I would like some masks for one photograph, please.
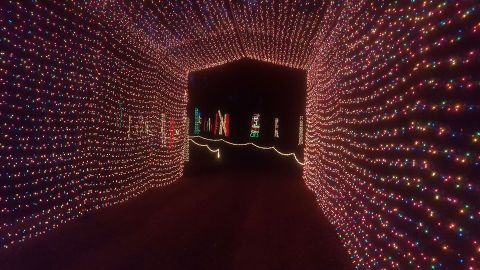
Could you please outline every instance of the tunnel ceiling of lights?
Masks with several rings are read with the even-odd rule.
[[[480,269],[480,7],[478,1],[381,1],[255,0],[123,1],[101,0],[71,1],[33,1],[1,1],[0,7],[0,243],[6,248],[50,231],[89,212],[124,202],[150,189],[166,186],[182,176],[187,125],[188,73],[244,58],[249,58],[305,70],[308,78],[307,91],[304,181],[315,194],[320,208],[334,227],[357,269]]]

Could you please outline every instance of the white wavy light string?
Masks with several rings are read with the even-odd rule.
[[[273,146],[269,147],[260,146],[256,144],[251,142],[245,143],[235,143],[222,139],[211,139],[200,136],[196,135],[198,136],[190,136],[189,140],[200,146],[205,146],[198,143],[193,140],[192,138],[198,138],[209,141],[214,142],[223,142],[233,146],[253,146],[259,149],[264,150],[273,150],[279,154],[283,156],[293,156],[295,160],[299,165],[304,166],[305,162],[300,161],[296,155],[295,153],[284,153],[280,151],[274,147]],[[211,148],[207,146],[211,152],[215,152],[210,149]]]
[[[198,146],[207,148],[210,152],[215,153],[217,153],[217,158],[220,158],[220,149],[214,149],[210,148],[210,146],[205,144],[201,144],[196,142],[192,139],[190,139],[188,140],[194,143],[194,144]]]
[[[178,180],[183,174],[188,94],[188,73],[245,58],[301,69],[307,72],[304,181],[313,192],[323,214],[335,228],[356,269],[480,269],[480,205],[479,201],[480,135],[477,123],[467,119],[478,119],[479,64],[480,1],[380,1],[256,0],[133,1],[96,0],[76,1],[26,1],[4,0],[0,6],[0,214],[0,245],[6,248],[45,234],[98,209],[123,203],[151,189],[164,187]]]

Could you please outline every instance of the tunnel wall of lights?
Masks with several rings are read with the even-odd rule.
[[[128,1],[99,0],[77,1],[3,1],[0,5],[0,241],[5,248],[48,232],[91,211],[124,202],[152,188],[161,188],[181,178],[185,156],[187,85],[188,73],[246,57],[306,70],[308,74],[304,180],[314,193],[324,214],[335,228],[355,267],[361,269],[480,269],[480,263],[480,101],[480,7],[477,1],[394,1],[242,0]]]

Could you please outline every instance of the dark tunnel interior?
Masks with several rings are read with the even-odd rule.
[[[200,71],[189,73],[189,101],[187,109],[190,120],[189,134],[194,134],[195,108],[201,115],[199,136],[210,139],[217,139],[222,138],[233,143],[253,143],[259,146],[270,147],[272,146],[284,153],[295,153],[299,160],[303,160],[303,142],[299,142],[301,136],[304,142],[304,132],[300,133],[300,117],[305,118],[306,92],[306,72],[299,70],[263,62],[247,59],[243,59],[234,62]],[[207,142],[212,146],[221,149],[221,158],[215,162],[231,167],[241,166],[245,169],[262,166],[274,169],[279,167],[271,160],[274,155],[265,152],[269,151],[275,153],[274,150],[264,150],[251,146],[234,146],[219,142]],[[219,110],[223,114],[229,114],[229,136],[221,135],[215,128],[215,117]],[[255,113],[260,115],[258,137],[251,137],[252,117]],[[191,163],[204,161],[204,159],[193,157]],[[211,119],[211,130],[206,126]],[[285,157],[291,160],[295,163],[294,157]],[[196,148],[190,150],[196,152]]]

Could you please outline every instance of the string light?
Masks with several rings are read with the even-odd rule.
[[[164,187],[182,177],[185,158],[185,133],[188,73],[247,57],[307,71],[307,95],[304,137],[305,154],[304,181],[315,194],[319,206],[336,231],[357,269],[480,269],[480,234],[479,171],[480,135],[478,101],[480,97],[479,64],[480,7],[478,1],[365,1],[272,0],[124,1],[102,0],[70,1],[8,1],[2,2],[0,26],[0,211],[0,244],[6,247],[46,233],[91,211],[124,202],[150,189]]]
[[[293,157],[294,157],[295,160],[299,165],[304,166],[304,162],[300,161],[296,155],[295,153],[285,153],[280,151],[274,147],[273,146],[269,147],[260,146],[256,144],[251,142],[245,143],[235,143],[222,139],[212,139],[200,136],[196,135],[198,136],[190,136],[190,139],[195,138],[203,139],[204,140],[214,142],[221,142],[226,143],[233,146],[253,146],[259,149],[264,150],[273,150],[278,154],[282,156]]]
[[[253,138],[259,138],[260,134],[260,114],[256,113],[254,115],[253,113],[251,124],[250,137]]]
[[[198,135],[199,133],[200,135],[200,126],[202,122],[201,115],[198,108],[195,108],[194,129],[194,134]]]
[[[184,136],[185,143],[184,148],[184,162],[188,162],[190,159],[190,155],[189,157],[190,152],[189,145],[189,134],[190,118],[187,117],[186,120],[186,126]]]
[[[303,116],[300,116],[299,121],[299,134],[298,145],[303,145],[304,143],[304,123]]]
[[[227,137],[229,137],[230,123],[230,118],[228,113],[226,113],[223,117],[220,110],[218,110],[218,111],[216,114],[215,129],[214,133],[218,134],[219,135],[223,135]]]

